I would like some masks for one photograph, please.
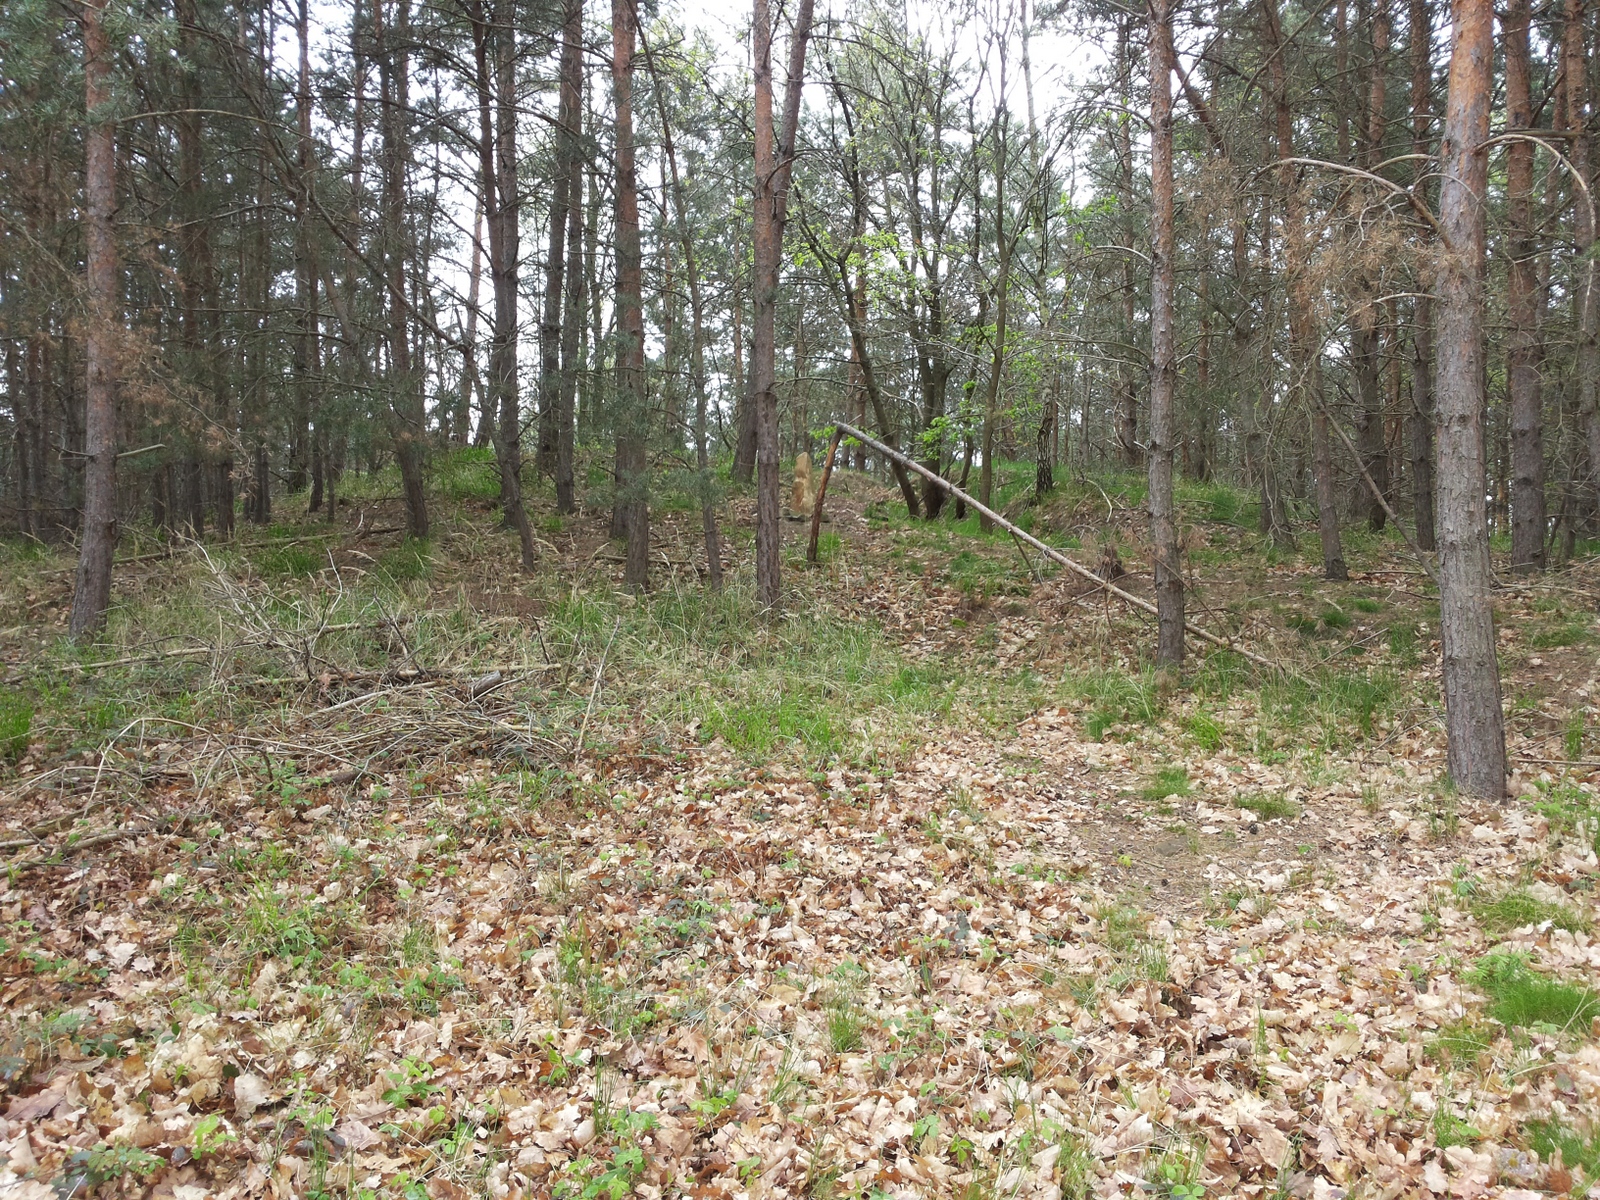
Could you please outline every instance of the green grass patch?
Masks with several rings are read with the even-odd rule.
[[[255,554],[254,562],[261,574],[270,578],[300,578],[315,575],[327,562],[315,548],[302,545],[284,545],[264,548]]]
[[[1169,765],[1159,769],[1140,792],[1146,799],[1160,801],[1171,795],[1186,796],[1192,793],[1192,786],[1186,769],[1180,765]]]
[[[1263,793],[1240,795],[1235,800],[1236,807],[1253,812],[1259,819],[1266,820],[1279,818],[1290,819],[1299,816],[1300,810],[1298,806],[1282,797]]]
[[[430,576],[433,570],[433,562],[430,545],[426,540],[408,539],[399,546],[384,552],[378,559],[380,569],[390,579],[396,582],[410,582],[424,579]]]
[[[1341,631],[1349,628],[1352,623],[1352,618],[1348,612],[1336,605],[1331,604],[1324,607],[1319,616],[1319,620],[1322,627],[1330,631]]]
[[[1432,1122],[1435,1144],[1441,1149],[1462,1145],[1474,1145],[1483,1139],[1482,1133],[1464,1119],[1456,1115],[1447,1103],[1440,1103],[1435,1110]]]
[[[1395,712],[1406,696],[1400,680],[1393,672],[1379,668],[1364,670],[1323,667],[1309,674],[1268,679],[1262,685],[1260,694],[1263,714],[1301,744],[1324,750],[1341,749],[1372,735],[1378,722]]]
[[[318,903],[297,901],[293,896],[277,894],[268,883],[260,882],[248,894],[239,912],[236,936],[241,952],[251,961],[283,956],[294,961],[316,958],[325,947],[330,923],[326,908]]]
[[[27,750],[35,711],[32,699],[18,691],[0,692],[0,760],[17,762]]]
[[[1481,925],[1492,932],[1504,932],[1528,926],[1535,926],[1548,922],[1557,928],[1574,932],[1585,931],[1590,924],[1566,904],[1538,899],[1524,888],[1510,890],[1492,898],[1484,898],[1472,904],[1471,911]]]
[[[757,757],[768,757],[780,745],[800,746],[811,757],[829,757],[837,753],[840,745],[839,731],[827,711],[816,706],[814,696],[792,691],[770,699],[754,698],[741,703],[714,706],[701,724],[702,732],[709,738],[720,737],[736,750]]]
[[[1089,710],[1082,720],[1086,734],[1094,740],[1102,740],[1113,727],[1121,725],[1148,725],[1160,718],[1166,705],[1152,671],[1133,673],[1111,670],[1087,673],[1069,681],[1068,689],[1087,702]]]
[[[442,496],[452,501],[459,502],[468,500],[493,501],[498,499],[500,487],[499,470],[492,447],[462,447],[434,457],[432,465],[433,483]]]
[[[1592,628],[1588,618],[1575,617],[1558,623],[1544,625],[1529,634],[1528,645],[1534,650],[1545,650],[1585,645],[1592,640]]]
[[[1533,1150],[1546,1162],[1550,1161],[1556,1151],[1560,1151],[1563,1164],[1569,1169],[1580,1171],[1585,1185],[1600,1178],[1600,1128],[1591,1128],[1586,1133],[1552,1118],[1531,1122],[1525,1127]],[[1578,1187],[1572,1189],[1572,1195],[1581,1194]]]
[[[1533,971],[1523,954],[1499,951],[1486,957],[1473,970],[1469,979],[1490,997],[1489,1015],[1508,1028],[1526,1027],[1546,1029],[1562,1033],[1586,1033],[1590,1023],[1600,1012],[1600,997],[1587,988],[1558,981]]]
[[[1184,729],[1200,748],[1207,751],[1213,751],[1221,747],[1225,740],[1223,727],[1212,718],[1204,713],[1196,712],[1185,717],[1182,722]]]
[[[1437,1035],[1428,1043],[1428,1055],[1450,1067],[1463,1066],[1476,1069],[1488,1058],[1495,1039],[1494,1029],[1484,1022],[1464,1019],[1440,1028]]]
[[[1552,832],[1581,838],[1593,847],[1600,848],[1600,808],[1594,796],[1571,784],[1559,783],[1554,785],[1541,785],[1541,798],[1534,803],[1535,810],[1546,818]]]

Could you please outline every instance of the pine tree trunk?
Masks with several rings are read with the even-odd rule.
[[[1436,340],[1439,579],[1449,770],[1456,785],[1467,795],[1498,799],[1504,795],[1506,778],[1504,730],[1491,598],[1493,582],[1488,543],[1483,418],[1485,399],[1483,297],[1489,120],[1493,88],[1493,10],[1490,0],[1454,0],[1452,49],[1447,103],[1440,150],[1441,185],[1440,206],[1441,243],[1435,293],[1438,297]]]
[[[414,372],[406,296],[408,245],[406,214],[406,167],[410,154],[405,125],[410,116],[409,85],[410,0],[397,0],[394,30],[386,28],[384,0],[375,0],[373,27],[380,74],[380,120],[383,138],[384,243],[388,280],[389,385],[396,459],[400,471],[409,538],[421,540],[429,536],[429,521],[423,476],[424,418],[420,381]]]
[[[565,285],[568,209],[579,202],[570,165],[574,156],[572,132],[578,122],[580,99],[575,81],[569,86],[569,58],[580,52],[569,32],[573,4],[564,5],[564,30],[557,115],[555,172],[552,184],[545,266],[545,289],[539,332],[540,366],[537,465],[542,474],[555,474],[559,440],[561,375],[560,350]],[[577,11],[581,23],[581,4]]]
[[[1354,355],[1358,400],[1356,440],[1362,466],[1376,487],[1377,495],[1364,478],[1355,480],[1353,511],[1365,514],[1371,532],[1381,532],[1387,522],[1387,512],[1382,498],[1389,494],[1390,482],[1385,429],[1386,417],[1382,387],[1382,355],[1381,312],[1374,298],[1373,280],[1364,277],[1356,320]],[[1382,161],[1382,147],[1386,134],[1387,62],[1390,28],[1388,0],[1377,0],[1375,9],[1364,22],[1371,30],[1371,60],[1368,83],[1367,116],[1361,135],[1360,166],[1375,171]]]
[[[452,443],[464,447],[474,440],[471,436],[473,400],[476,394],[482,404],[483,389],[479,372],[477,339],[480,305],[483,253],[484,202],[481,183],[475,207],[464,328],[462,340],[462,368],[455,413],[452,422]]]
[[[1148,459],[1148,494],[1158,625],[1157,664],[1174,668],[1184,659],[1184,598],[1174,492],[1174,402],[1177,371],[1175,329],[1173,126],[1171,78],[1173,69],[1172,0],[1149,0],[1149,46],[1151,61],[1151,107],[1152,283],[1151,304],[1152,356]]]
[[[1131,17],[1125,16],[1118,22],[1117,45],[1118,76],[1123,112],[1117,116],[1116,151],[1119,174],[1119,206],[1123,214],[1122,233],[1124,244],[1121,269],[1121,339],[1124,344],[1118,368],[1116,423],[1116,436],[1122,462],[1125,467],[1136,468],[1144,459],[1137,439],[1138,419],[1138,393],[1135,378],[1136,367],[1131,358],[1135,335],[1136,302],[1133,257],[1135,197],[1133,193],[1134,172],[1131,113],[1133,107],[1132,82]]]
[[[117,251],[113,224],[116,207],[115,121],[109,109],[112,54],[103,20],[108,0],[84,0],[81,17],[85,44],[85,237],[87,289],[85,440],[83,465],[84,499],[80,547],[69,627],[73,638],[87,638],[104,629],[110,602],[113,558],[117,538],[116,505],[117,424],[116,382],[116,327],[120,323]]]
[[[287,466],[287,484],[291,492],[301,492],[307,485],[313,400],[316,327],[312,317],[318,280],[312,256],[310,198],[313,158],[310,70],[309,0],[299,0],[296,12],[296,29],[299,57],[295,102],[297,123],[297,155],[292,190],[295,231],[294,243],[296,300],[290,421],[290,439]]]
[[[1425,293],[1413,301],[1412,390],[1409,418],[1413,521],[1418,547],[1429,552],[1436,548],[1433,467],[1433,366],[1432,303]],[[1433,107],[1432,22],[1429,0],[1410,0],[1408,24],[1412,74],[1411,102],[1413,132],[1413,153],[1419,156],[1414,185],[1424,199],[1428,196],[1423,173],[1434,170],[1426,157],[1431,154],[1432,144],[1430,133]]]
[[[1298,399],[1312,422],[1313,464],[1324,572],[1328,580],[1346,580],[1349,573],[1342,556],[1332,453],[1323,398],[1322,377],[1312,287],[1308,277],[1307,218],[1294,167],[1286,164],[1282,169],[1290,351],[1291,393]],[[1279,157],[1285,160],[1294,157],[1293,124],[1288,97],[1287,71],[1283,62],[1284,41],[1275,0],[1264,5],[1271,54],[1270,73]]]
[[[659,118],[676,232],[685,261],[685,273],[691,301],[691,336],[690,371],[695,400],[694,435],[704,543],[707,560],[707,581],[711,591],[722,589],[721,546],[716,511],[715,483],[710,470],[708,418],[709,385],[705,356],[704,306],[698,260],[695,251],[666,101],[666,93],[659,82],[653,57],[649,61]]]
[[[616,507],[626,539],[624,585],[636,593],[648,588],[648,553],[649,537],[647,433],[648,429],[642,301],[642,257],[633,125],[633,58],[636,34],[633,0],[613,0],[613,82],[615,113],[615,220],[617,367],[616,439],[617,493]]]
[[[1530,141],[1512,141],[1507,148],[1508,248],[1507,310],[1511,327],[1506,350],[1511,432],[1512,570],[1536,573],[1544,568],[1546,553],[1545,471],[1542,429],[1542,347],[1540,325],[1544,305],[1537,278],[1537,244],[1532,218],[1534,147]],[[1532,125],[1529,48],[1530,0],[1510,0],[1503,19],[1507,121],[1509,131],[1528,130]]]
[[[781,125],[774,130],[771,59],[772,25],[768,0],[754,0],[754,194],[752,299],[753,307],[751,391],[755,430],[757,489],[757,600],[765,609],[776,609],[781,601],[780,540],[781,535],[779,437],[775,381],[775,318],[790,171],[798,125],[806,46],[812,21],[813,0],[800,0],[790,43],[789,66]]]
[[[555,482],[557,512],[565,515],[576,511],[575,480],[575,410],[580,339],[585,319],[585,275],[582,208],[583,158],[581,151],[583,112],[582,94],[583,76],[583,0],[565,0],[561,69],[562,107],[570,107],[572,126],[564,130],[568,181],[566,283],[561,335],[561,376],[556,419],[556,449]]]
[[[1588,449],[1588,486],[1582,507],[1591,514],[1600,506],[1600,344],[1597,340],[1597,329],[1600,325],[1600,267],[1591,254],[1596,235],[1591,193],[1573,185],[1573,288],[1577,339],[1574,372],[1577,407]],[[1573,170],[1588,183],[1591,149],[1588,125],[1588,58],[1586,46],[1586,0],[1567,0],[1561,51],[1562,56],[1568,151]]]
[[[486,414],[494,413],[493,440],[500,476],[500,500],[505,523],[518,534],[520,563],[526,571],[535,565],[536,555],[531,528],[523,503],[521,485],[521,411],[518,380],[517,313],[520,245],[518,219],[520,208],[516,158],[515,43],[510,0],[497,0],[491,15],[486,13],[480,0],[472,5],[475,73],[478,105],[480,190],[485,215],[490,279],[494,303],[488,370]]]

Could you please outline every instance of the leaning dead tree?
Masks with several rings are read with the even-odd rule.
[[[853,437],[871,450],[921,476],[1017,539],[1101,590],[1152,616],[1160,617],[1157,606],[1103,578],[1092,570],[1035,537],[949,481],[901,453],[850,425],[840,422],[836,426],[817,493],[812,521],[808,561],[817,562],[821,512],[840,437]],[[1184,630],[1210,645],[1236,653],[1259,666],[1275,671],[1286,671],[1282,665],[1186,620]]]

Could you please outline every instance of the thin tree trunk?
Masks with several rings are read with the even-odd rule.
[[[1171,78],[1173,66],[1172,0],[1149,0],[1149,44],[1151,63],[1152,292],[1151,297],[1152,365],[1148,448],[1148,492],[1158,625],[1157,664],[1177,667],[1184,659],[1185,606],[1174,492],[1174,402],[1177,371],[1175,334],[1173,128]]]
[[[515,38],[510,0],[497,0],[491,13],[486,13],[480,0],[471,4],[478,108],[480,185],[488,239],[489,270],[494,306],[490,345],[487,411],[495,413],[494,443],[500,476],[500,498],[505,523],[517,533],[521,566],[529,571],[537,559],[532,531],[521,496],[521,410],[519,392],[517,339],[520,242],[518,221],[520,204],[516,151]]]
[[[380,81],[380,120],[383,136],[384,236],[388,276],[389,385],[395,426],[394,441],[407,514],[407,537],[420,540],[428,538],[429,522],[423,476],[424,416],[420,382],[414,370],[406,298],[408,240],[407,236],[405,171],[410,152],[404,125],[410,114],[409,83],[410,0],[398,0],[394,30],[387,29],[383,0],[374,3],[374,38],[378,54]]]
[[[691,300],[691,382],[695,395],[695,444],[704,542],[707,559],[707,582],[712,591],[721,591],[722,582],[720,536],[716,514],[715,482],[711,472],[708,441],[708,417],[709,387],[705,357],[704,308],[699,269],[691,232],[664,90],[657,74],[655,60],[646,50],[661,127],[662,140],[670,182],[671,197],[677,234],[685,260],[685,272]]]
[[[781,536],[779,437],[775,383],[775,317],[789,181],[798,123],[806,50],[813,15],[813,0],[800,0],[790,43],[789,66],[781,125],[774,130],[771,58],[772,24],[768,0],[754,0],[754,194],[752,299],[753,307],[751,390],[756,439],[757,507],[757,599],[765,609],[776,609],[781,602],[780,541]]]
[[[184,61],[181,85],[184,111],[177,118],[179,204],[182,217],[182,233],[179,240],[180,323],[182,331],[184,375],[203,388],[216,382],[209,358],[211,318],[204,311],[211,298],[212,268],[209,235],[210,218],[202,194],[201,98],[199,81],[192,66],[199,38],[193,0],[184,0],[174,6],[178,21],[180,52]],[[197,537],[204,525],[205,473],[200,441],[187,449],[184,462],[190,531]],[[214,411],[216,397],[212,395],[199,406],[209,415]]]
[[[309,0],[298,0],[295,22],[298,50],[298,71],[295,98],[297,128],[296,157],[292,186],[292,203],[294,215],[295,327],[287,473],[287,485],[292,494],[304,490],[307,482],[314,387],[313,366],[315,330],[312,317],[318,278],[312,258],[310,193],[313,158],[310,72]]]
[[[117,253],[113,223],[116,207],[115,121],[109,109],[112,53],[103,20],[108,0],[84,0],[81,17],[85,44],[85,229],[88,320],[86,332],[86,383],[84,465],[84,502],[79,555],[69,629],[73,638],[86,638],[103,630],[110,603],[113,558],[117,538],[116,505],[117,424],[116,328],[120,321]]]
[[[1428,552],[1436,549],[1433,468],[1433,351],[1431,298],[1424,293],[1413,301],[1412,376],[1411,408],[1409,413],[1413,520],[1418,547]],[[1414,154],[1427,157],[1431,152],[1430,128],[1433,102],[1432,23],[1429,0],[1410,0],[1408,33],[1412,66],[1411,97]],[[1414,186],[1427,198],[1423,174],[1433,169],[1425,158],[1419,158]]]
[[[1510,325],[1507,364],[1511,433],[1512,570],[1535,573],[1545,566],[1546,547],[1545,480],[1541,391],[1542,349],[1540,330],[1543,301],[1539,293],[1532,208],[1534,146],[1526,141],[1512,141],[1507,148],[1507,192],[1509,215],[1507,308]],[[1510,0],[1503,18],[1507,121],[1510,131],[1531,129],[1533,123],[1529,52],[1530,0]]]
[[[556,165],[551,198],[545,268],[545,289],[539,333],[540,364],[537,466],[541,473],[554,474],[558,452],[561,374],[560,365],[560,344],[563,310],[566,241],[569,207],[579,202],[570,163],[575,154],[572,131],[580,119],[580,98],[576,82],[569,82],[569,58],[582,53],[570,31],[573,5],[564,5],[564,25],[556,135]],[[576,18],[581,22],[581,5]]]
[[[1578,412],[1588,447],[1588,487],[1582,508],[1592,513],[1600,503],[1600,341],[1596,341],[1600,320],[1600,268],[1591,254],[1596,235],[1591,195],[1574,185],[1574,278],[1572,283],[1576,313],[1577,347],[1574,370]],[[1587,0],[1567,0],[1561,52],[1563,63],[1564,97],[1570,161],[1575,172],[1588,183],[1591,148],[1588,124],[1588,58],[1586,46]]]
[[[571,111],[571,126],[562,130],[566,158],[562,168],[568,173],[567,256],[565,299],[561,333],[561,374],[556,421],[555,491],[557,513],[568,514],[576,511],[575,480],[575,409],[580,336],[584,325],[585,295],[584,229],[581,198],[584,166],[581,143],[584,106],[582,102],[583,0],[565,0],[561,75],[561,105]]]
[[[617,364],[616,504],[626,537],[624,585],[636,592],[647,589],[649,531],[647,439],[648,420],[645,384],[642,266],[632,107],[632,63],[636,34],[632,0],[613,0],[613,55],[612,70],[615,110],[615,221]]]
[[[998,262],[994,289],[996,315],[988,380],[985,388],[982,430],[982,461],[980,470],[978,499],[986,506],[992,506],[996,428],[999,412],[999,397],[1004,368],[1009,319],[1010,276],[1015,237],[1008,237],[1005,226],[1005,212],[1009,114],[1005,102],[1005,56],[1003,52],[1000,57],[999,93],[1000,106],[995,119],[995,206],[994,229]],[[986,531],[993,529],[993,522],[980,511],[980,528]]]
[[[844,310],[851,341],[851,362],[859,377],[864,399],[862,407],[870,406],[884,443],[898,449],[898,440],[893,421],[884,400],[867,341],[867,299],[864,238],[867,224],[868,200],[856,139],[856,125],[851,101],[836,76],[832,80],[833,91],[844,119],[849,140],[844,150],[842,169],[849,186],[852,204],[852,241],[836,251],[826,251],[807,224],[805,233],[819,259],[832,265],[829,279]],[[913,518],[919,515],[919,500],[910,472],[893,460],[888,464]],[[851,285],[851,260],[856,264],[855,283]]]
[[[1362,467],[1382,495],[1388,496],[1390,482],[1385,437],[1385,416],[1382,386],[1382,357],[1381,312],[1374,298],[1375,286],[1370,278],[1362,278],[1362,295],[1357,304],[1354,360],[1358,399],[1356,440]],[[1369,75],[1367,118],[1361,133],[1361,165],[1370,171],[1379,165],[1386,131],[1387,62],[1390,28],[1388,0],[1378,0],[1374,11],[1365,23],[1370,26],[1372,59]],[[1386,522],[1386,508],[1360,477],[1354,483],[1354,512],[1365,514],[1371,532],[1381,532]]]
[[[1439,579],[1449,770],[1456,785],[1468,795],[1498,799],[1504,795],[1506,778],[1504,729],[1491,597],[1493,582],[1488,543],[1482,414],[1485,403],[1483,303],[1489,120],[1493,88],[1493,9],[1490,0],[1454,0],[1452,50],[1447,104],[1440,151],[1441,186],[1440,205],[1441,243],[1435,293],[1439,298],[1437,321]]]
[[[1285,209],[1284,216],[1288,284],[1291,390],[1312,421],[1313,464],[1325,579],[1342,580],[1349,578],[1340,541],[1336,490],[1334,486],[1332,452],[1322,394],[1322,377],[1314,317],[1315,309],[1308,273],[1307,219],[1294,168],[1285,162],[1281,177]],[[1270,73],[1280,159],[1294,158],[1293,123],[1288,97],[1287,71],[1283,59],[1284,43],[1276,0],[1264,4],[1271,56]]]
[[[1125,244],[1121,267],[1121,339],[1123,343],[1118,370],[1116,420],[1116,435],[1123,466],[1136,468],[1142,462],[1142,452],[1137,440],[1138,400],[1134,363],[1129,358],[1133,347],[1136,306],[1134,265],[1132,255],[1134,236],[1133,155],[1131,117],[1133,103],[1132,82],[1131,17],[1123,16],[1118,23],[1117,46],[1119,87],[1123,112],[1117,116],[1116,150],[1119,174],[1119,206],[1123,214],[1122,231]]]
[[[1059,452],[1059,398],[1061,387],[1061,373],[1058,368],[1052,374],[1051,381],[1047,389],[1035,441],[1035,496],[1040,498],[1053,491],[1055,486],[1053,468]],[[937,470],[937,466],[929,469]]]
[[[472,441],[471,432],[474,394],[482,400],[483,390],[479,373],[477,339],[482,279],[484,202],[480,187],[480,193],[475,204],[468,288],[462,345],[462,369],[455,413],[452,422],[452,442],[459,446],[466,446]]]

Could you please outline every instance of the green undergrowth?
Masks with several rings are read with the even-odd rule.
[[[1472,900],[1471,911],[1481,925],[1492,932],[1503,933],[1520,928],[1550,923],[1553,927],[1573,932],[1586,931],[1590,923],[1566,904],[1538,898],[1525,888],[1514,888],[1492,897],[1483,897]]]
[[[1303,676],[1280,676],[1257,681],[1249,664],[1237,655],[1221,652],[1208,655],[1193,668],[1186,689],[1170,685],[1151,669],[1132,672],[1111,669],[1070,673],[1064,686],[1081,711],[1084,733],[1092,739],[1123,738],[1172,717],[1202,749],[1210,750],[1239,742],[1264,755],[1279,755],[1288,747],[1322,753],[1347,749],[1370,738],[1410,700],[1398,676],[1387,669],[1325,666]]]
[[[1579,1129],[1558,1119],[1548,1119],[1531,1122],[1525,1128],[1533,1150],[1546,1162],[1550,1162],[1558,1149],[1563,1163],[1568,1169],[1581,1173],[1582,1185],[1592,1185],[1600,1176],[1600,1128]],[[1578,1186],[1572,1189],[1572,1195],[1583,1194]]]
[[[1499,950],[1482,959],[1471,973],[1470,981],[1489,996],[1488,1015],[1509,1029],[1529,1028],[1567,1035],[1587,1032],[1591,1021],[1600,1013],[1600,997],[1586,987],[1560,981],[1534,971],[1524,954]]]
[[[1600,805],[1593,794],[1570,782],[1539,784],[1540,796],[1534,803],[1535,810],[1549,822],[1552,833],[1572,837],[1600,851]]]
[[[182,735],[184,726],[248,720],[281,704],[298,705],[328,672],[446,671],[455,676],[533,666],[496,695],[516,702],[516,721],[560,742],[586,728],[587,748],[605,752],[608,738],[628,727],[648,745],[719,740],[753,760],[885,762],[907,752],[950,716],[965,688],[1010,719],[1038,697],[1039,680],[954,660],[908,661],[874,621],[839,614],[825,590],[808,591],[806,576],[794,577],[780,618],[761,613],[748,578],[737,572],[720,594],[670,579],[639,600],[599,586],[580,588],[554,573],[516,580],[522,599],[541,615],[514,623],[486,622],[452,583],[478,552],[505,549],[486,535],[482,546],[457,535],[446,542],[374,545],[354,565],[326,571],[327,544],[290,525],[253,544],[182,550],[115,609],[104,640],[88,647],[61,639],[46,651],[28,688],[9,693],[0,709],[0,757],[16,757],[30,736],[51,752],[95,751],[113,740]],[[415,719],[427,719],[427,695],[417,692]]]

